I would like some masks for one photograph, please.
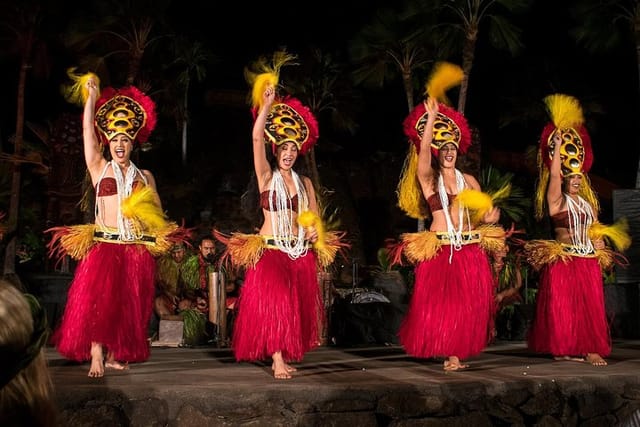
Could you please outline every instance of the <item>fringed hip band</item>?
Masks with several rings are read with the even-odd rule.
[[[262,235],[262,238],[264,243],[264,247],[268,249],[279,249],[279,248],[276,243],[276,239],[272,236]],[[290,241],[291,245],[295,245],[297,240],[298,239],[291,239]],[[312,243],[307,241],[305,245],[309,248],[312,248]]]
[[[589,249],[578,246],[561,243],[563,252],[564,252],[572,256],[579,257],[592,258],[597,256],[594,248]]]
[[[122,240],[119,233],[111,233],[107,231],[97,231],[97,229],[94,233],[94,240],[99,241],[112,243],[116,242],[126,244],[152,244],[156,242],[156,237],[151,235],[143,235],[133,240]]]
[[[481,233],[476,231],[461,232],[461,244],[465,245],[475,243],[480,243],[482,239]],[[446,232],[436,232],[436,236],[438,240],[439,240],[444,244],[451,244],[450,235]]]

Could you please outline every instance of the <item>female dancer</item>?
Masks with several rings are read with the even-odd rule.
[[[566,95],[556,94],[544,99],[553,120],[543,131],[540,150],[540,177],[537,194],[536,217],[542,218],[544,196],[554,231],[555,240],[534,240],[524,244],[528,260],[535,269],[541,270],[535,318],[528,336],[528,345],[533,351],[552,354],[558,360],[585,361],[595,366],[608,365],[604,358],[611,353],[611,342],[605,310],[602,270],[612,267],[614,253],[605,247],[606,236],[618,247],[625,248],[631,243],[625,229],[625,222],[608,227],[598,223],[599,203],[590,186],[586,174],[592,163],[591,140],[583,124],[582,111],[577,99]]]
[[[127,369],[127,362],[145,361],[149,355],[147,332],[154,296],[155,256],[167,252],[176,241],[178,226],[167,221],[162,210],[153,175],[149,171],[138,169],[131,159],[135,144],[145,142],[156,124],[155,103],[134,86],[120,89],[106,88],[99,99],[99,80],[93,73],[82,76],[71,76],[77,81],[69,90],[69,100],[77,99],[80,95],[84,102],[83,127],[84,155],[91,181],[95,189],[95,224],[52,228],[53,237],[49,245],[50,254],[59,258],[67,254],[80,261],[70,287],[64,313],[59,328],[54,332],[53,341],[60,353],[67,358],[78,361],[91,360],[88,377],[103,377],[105,368]],[[103,144],[107,144],[111,160],[107,160],[103,154]]]
[[[420,208],[407,206],[407,200],[417,200],[408,188],[417,178],[422,196],[426,200],[431,218],[429,231],[404,234],[395,253],[404,255],[415,264],[415,286],[408,310],[398,332],[401,343],[408,354],[421,358],[444,357],[444,371],[454,371],[468,367],[460,360],[480,353],[487,344],[492,332],[494,285],[489,259],[485,251],[489,237],[488,228],[479,228],[479,224],[493,224],[499,220],[499,209],[490,203],[472,212],[468,205],[473,199],[485,197],[476,178],[455,168],[459,152],[463,154],[470,143],[470,135],[464,116],[430,96],[426,102],[416,107],[405,121],[405,131],[416,146],[417,156],[414,173],[411,167],[406,167],[399,187],[400,205],[409,215]],[[452,73],[462,76],[462,71],[451,64],[443,63],[435,69],[427,85],[428,94]],[[498,239],[493,242],[494,247],[504,246],[504,232],[498,227],[492,226]],[[435,153],[436,162],[432,162],[432,149]]]

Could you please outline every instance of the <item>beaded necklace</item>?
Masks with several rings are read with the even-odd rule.
[[[130,163],[125,176],[117,163],[113,160],[106,164],[96,186],[96,195],[99,194],[99,187],[102,180],[105,177],[108,167],[111,166],[116,184],[118,200],[117,213],[117,226],[119,234],[119,240],[126,241],[133,241],[142,236],[135,232],[132,221],[123,217],[121,210],[121,203],[126,197],[130,196],[133,188],[133,183],[138,172],[146,186],[148,180],[139,170],[132,161]],[[102,213],[98,206],[98,201],[99,197],[96,196],[95,207],[95,216],[100,226],[106,228],[104,221],[104,203],[102,200]]]
[[[269,188],[269,203],[271,215],[270,216],[274,242],[278,249],[288,254],[291,259],[296,259],[307,254],[307,246],[304,237],[304,231],[303,227],[298,227],[297,236],[294,236],[293,227],[294,221],[291,200],[290,196],[280,170],[276,169],[273,173]],[[292,177],[298,198],[298,215],[303,211],[308,209],[308,201],[305,189],[297,173],[291,170]]]
[[[592,209],[588,202],[577,194],[577,201],[573,199],[570,195],[565,193],[565,197],[568,209],[569,223],[569,228],[572,244],[577,250],[579,254],[585,255],[593,253],[594,249],[593,245],[588,235],[588,231],[594,220]]]
[[[449,208],[449,200],[442,175],[441,173],[438,178],[438,191],[447,226],[447,232],[450,243],[450,252],[449,263],[451,263],[454,250],[459,251],[462,246],[462,238],[463,222],[464,213],[466,213],[468,225],[470,229],[470,217],[467,209],[462,206],[458,207],[458,229],[456,229],[452,221]],[[455,169],[457,194],[464,189],[465,185],[464,175],[459,170]]]

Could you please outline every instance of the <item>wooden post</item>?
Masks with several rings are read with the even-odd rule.
[[[217,326],[217,343],[219,347],[226,344],[226,302],[225,279],[224,273],[220,272],[211,272],[209,275],[209,321]]]
[[[321,345],[327,345],[329,340],[329,335],[331,311],[331,307],[333,302],[332,293],[333,287],[332,274],[329,272],[320,270],[318,273],[318,283],[321,291],[324,314],[324,323],[321,323],[319,333],[319,340]]]
[[[217,322],[218,300],[217,294],[218,290],[218,272],[210,272],[208,280],[209,292],[209,322],[216,324]]]

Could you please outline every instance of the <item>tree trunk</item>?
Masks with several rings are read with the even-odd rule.
[[[188,99],[189,81],[188,77],[185,84],[183,105],[183,109],[182,132],[182,165],[186,167],[187,163],[187,137],[188,115]]]
[[[473,64],[475,53],[475,48],[477,40],[477,28],[473,27],[468,31],[463,49],[462,68],[464,73],[462,82],[461,83],[458,104],[458,111],[463,114],[465,110],[469,79]]]
[[[17,160],[13,164],[13,170],[11,191],[8,218],[8,227],[7,234],[9,237],[5,250],[5,256],[3,273],[4,277],[15,276],[15,263],[18,223],[21,181],[21,165]],[[23,59],[20,69],[17,98],[16,127],[14,146],[14,155],[17,156],[21,155],[24,132],[24,108],[26,79],[27,71],[30,67],[27,63],[25,59]],[[26,54],[24,58],[28,57]]]
[[[637,59],[638,77],[640,81],[640,40],[638,40],[640,37],[636,31],[636,40],[637,38],[636,47],[636,57]],[[637,173],[636,178],[635,189],[640,189],[640,156],[638,160]]]
[[[306,164],[310,178],[313,184],[315,191],[319,192],[321,188],[321,184],[315,156],[315,147],[312,147],[309,151],[305,157]]]

